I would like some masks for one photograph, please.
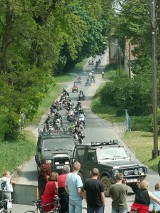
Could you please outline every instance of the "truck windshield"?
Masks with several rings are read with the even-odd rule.
[[[97,153],[98,160],[102,161],[113,160],[125,159],[125,161],[127,157],[129,161],[129,156],[126,151],[123,147],[110,147],[108,148],[99,149],[98,148]]]
[[[53,139],[54,138],[50,139],[43,140],[42,147],[42,151],[51,151],[66,150],[71,151],[73,150],[75,145],[74,146],[74,141],[68,138],[59,138]]]

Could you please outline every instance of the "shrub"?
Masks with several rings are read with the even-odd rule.
[[[136,116],[147,115],[151,114],[152,110],[151,99],[151,83],[148,79],[142,78],[129,79],[125,75],[120,77],[120,78],[116,77],[113,82],[107,82],[105,86],[104,86],[99,94],[100,94],[100,100],[102,104],[107,104],[111,106],[117,107],[119,109],[117,113],[118,114],[126,109],[128,109],[128,113],[131,115]]]
[[[152,131],[151,124],[152,117],[150,116],[132,116],[131,119],[131,130],[134,131],[139,131],[150,132]]]

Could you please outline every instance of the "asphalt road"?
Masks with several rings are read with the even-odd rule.
[[[126,144],[120,137],[119,130],[120,130],[118,126],[113,126],[113,124],[102,119],[101,119],[93,113],[92,114],[90,106],[91,104],[91,100],[97,89],[106,81],[102,79],[101,74],[95,74],[96,83],[94,83],[90,86],[84,86],[87,78],[86,76],[82,76],[82,84],[77,87],[83,90],[86,96],[86,100],[81,103],[87,116],[86,119],[86,124],[85,135],[84,144],[93,141],[105,141],[115,139],[119,140],[121,144],[123,144],[131,155],[132,160],[137,161],[136,157]],[[16,179],[16,182],[20,184],[30,184],[37,185],[37,171],[35,162],[34,158],[22,166],[20,170],[19,175]],[[160,182],[158,173],[149,170],[148,172],[147,179],[150,183],[150,191],[154,190],[155,183]],[[13,204],[13,212],[19,213],[23,213],[26,209],[34,209],[34,207],[32,206],[19,205]],[[131,204],[134,200],[134,195],[131,189],[129,189],[129,193],[127,197],[128,209],[129,209]],[[72,83],[67,89],[73,102],[77,103],[77,93],[71,93]],[[111,198],[106,197],[106,206],[105,213],[111,212]],[[108,63],[108,51],[102,56],[102,66]],[[38,129],[30,126],[29,128],[38,137]],[[86,203],[87,202],[83,201],[83,208],[84,206],[83,212],[86,212]],[[92,69],[93,66],[86,65],[85,69]],[[95,60],[96,61],[101,57],[97,56]],[[46,116],[46,115],[43,116],[41,123]],[[143,152],[145,151],[145,147],[142,151]]]

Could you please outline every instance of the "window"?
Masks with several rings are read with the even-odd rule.
[[[85,149],[77,149],[77,159],[75,160],[79,160],[77,161],[82,162],[84,157]]]
[[[95,150],[88,150],[87,159],[87,161],[91,162],[95,162],[96,156]]]

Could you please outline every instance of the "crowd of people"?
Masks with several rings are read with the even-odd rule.
[[[99,175],[99,171],[97,168],[93,168],[90,172],[91,178],[89,179],[83,184],[81,177],[78,174],[81,167],[79,162],[75,161],[73,164],[72,172],[69,170],[71,169],[69,165],[64,165],[64,166],[60,175],[56,172],[52,172],[49,164],[44,163],[41,165],[38,177],[38,185],[39,197],[45,213],[52,210],[53,206],[47,204],[53,204],[53,198],[58,196],[60,199],[60,213],[82,213],[82,200],[85,199],[87,204],[87,213],[104,213],[107,208],[107,203],[105,200],[104,187],[101,181],[98,179]],[[112,199],[111,213],[125,213],[129,212],[134,213],[148,213],[150,204],[152,204],[153,208],[152,212],[156,213],[160,213],[160,183],[155,184],[155,191],[149,191],[149,185],[148,181],[144,180],[140,181],[135,192],[135,197],[134,201],[129,209],[128,208],[127,200],[128,188],[124,179],[123,174],[119,173],[115,176],[115,184],[113,184],[109,187],[108,192],[109,195]],[[2,199],[8,199],[10,202],[12,199],[11,195],[13,190],[12,184],[15,184],[10,175],[10,171],[5,171],[2,178],[0,178],[0,190],[2,195]]]
[[[63,167],[62,174],[58,175],[57,173],[51,171],[47,164],[42,165],[39,173],[38,182],[39,195],[42,200],[42,204],[51,203],[53,198],[59,195],[61,207],[60,212],[63,213],[82,213],[82,200],[85,199],[87,204],[87,213],[102,213],[107,211],[107,202],[105,202],[104,186],[103,186],[102,182],[98,179],[99,175],[99,170],[94,167],[90,173],[92,177],[83,184],[81,178],[78,174],[81,167],[80,163],[76,161],[73,164],[72,172],[70,172],[70,168],[68,164]],[[109,195],[112,199],[111,213],[123,213],[132,212],[145,213],[149,212],[149,208],[150,204],[153,204],[153,212],[160,212],[160,185],[158,182],[155,186],[155,191],[153,192],[149,191],[149,184],[145,179],[139,183],[135,192],[135,199],[129,210],[128,207],[127,200],[128,188],[126,184],[124,179],[123,174],[119,173],[115,177],[115,183],[110,186],[108,191]],[[51,210],[51,207],[48,206],[44,209],[46,213]]]

